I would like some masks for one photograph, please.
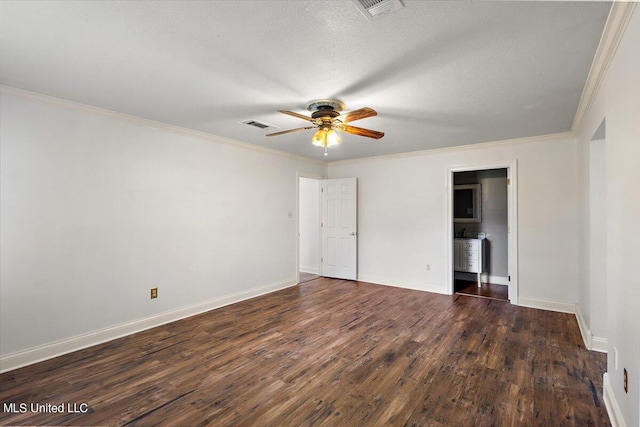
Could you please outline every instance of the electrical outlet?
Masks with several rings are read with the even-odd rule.
[[[624,389],[625,393],[628,393],[628,373],[626,368],[624,368],[623,381]]]
[[[150,296],[152,300],[158,297],[158,288],[151,288]]]
[[[426,270],[429,271],[431,271],[431,265],[429,264],[426,265]]]

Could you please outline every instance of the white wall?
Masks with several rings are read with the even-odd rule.
[[[589,184],[589,275],[588,281],[590,292],[589,309],[591,317],[589,327],[594,337],[601,338],[607,338],[606,317],[607,312],[606,275],[606,216],[607,201],[606,192],[606,153],[604,140],[590,141]]]
[[[581,331],[587,347],[591,346],[591,334],[589,326],[591,323],[591,296],[589,279],[590,245],[590,206],[589,202],[590,198],[590,191],[589,187],[590,179],[590,149],[591,141],[580,142],[576,145],[577,153],[577,173],[578,215],[576,219],[579,224],[580,231],[579,235],[578,256],[578,286],[577,307],[576,312]]]
[[[5,91],[0,99],[1,183],[1,225],[0,350],[2,356],[196,304],[225,297],[245,296],[295,283],[296,219],[287,214],[296,211],[297,172],[302,171],[325,175],[326,165],[226,143],[162,127],[154,128],[132,118],[95,111],[65,102],[18,95]],[[150,287],[159,287],[159,299],[149,300]]]
[[[608,357],[607,375],[610,386],[605,392],[619,409],[619,413],[627,426],[640,426],[640,309],[640,281],[638,274],[638,250],[636,242],[640,241],[640,229],[634,226],[640,216],[640,135],[640,58],[638,48],[640,41],[640,14],[636,8],[610,65],[597,95],[578,132],[578,141],[580,145],[588,144],[601,122],[606,118],[606,194],[607,200],[606,223],[606,280]],[[623,367],[629,371],[630,387],[628,394],[623,391]],[[613,347],[618,352],[618,369],[614,367]],[[589,267],[582,265],[581,271]]]
[[[447,188],[445,188],[447,167],[516,160],[518,165],[518,179],[519,297],[567,304],[575,304],[577,295],[577,252],[578,226],[575,219],[577,211],[575,139],[568,137],[561,138],[533,138],[525,142],[490,144],[460,149],[440,150],[411,155],[374,158],[351,162],[337,162],[329,165],[329,178],[356,176],[359,181],[359,279],[374,282],[445,293],[447,272],[445,247],[450,236],[445,235]],[[426,264],[431,264],[431,271],[427,271]]]
[[[299,261],[300,271],[317,274],[320,273],[320,186],[320,180],[301,177],[299,190],[300,194],[299,205],[299,222],[300,226],[299,231],[300,235],[299,239],[300,255]]]

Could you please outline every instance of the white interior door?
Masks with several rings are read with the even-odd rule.
[[[321,227],[322,243],[321,274],[323,276],[353,280],[357,279],[357,183],[356,178],[344,178],[342,179],[331,179],[323,180],[321,193],[322,213]]]

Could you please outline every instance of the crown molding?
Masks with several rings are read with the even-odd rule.
[[[614,1],[612,5],[597,49],[583,90],[572,126],[572,132],[575,134],[581,126],[584,118],[589,110],[598,92],[610,64],[617,50],[618,46],[637,4],[635,1],[628,2]]]
[[[177,134],[207,140],[217,143],[233,146],[262,153],[325,166],[328,165],[326,161],[313,159],[306,157],[261,146],[233,139],[160,122],[81,103],[38,93],[5,85],[0,85],[0,94],[4,94],[17,96],[75,111],[79,111],[111,118],[127,122],[132,124],[169,132]]]
[[[391,154],[375,156],[353,159],[328,162],[328,166],[338,166],[376,161],[392,159],[398,159],[414,157],[419,157],[437,154],[441,154],[478,149],[482,149],[512,145],[535,143],[544,141],[563,140],[575,138],[575,134],[571,131],[567,132],[535,136],[504,140],[467,144],[455,146]]]

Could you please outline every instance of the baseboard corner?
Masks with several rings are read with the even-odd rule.
[[[608,353],[608,339],[606,338],[592,336],[591,339],[591,350],[603,353]]]
[[[586,324],[584,317],[582,314],[579,304],[575,304],[575,315],[584,344],[587,349],[592,350],[592,336],[591,332]]]

